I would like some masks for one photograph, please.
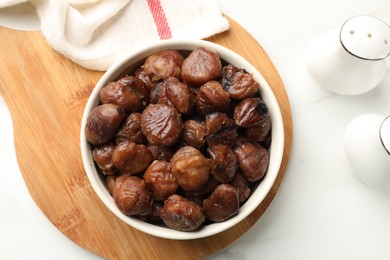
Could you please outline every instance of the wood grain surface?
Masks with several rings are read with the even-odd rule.
[[[130,227],[115,217],[99,200],[88,180],[82,164],[79,146],[79,130],[83,111],[89,95],[103,72],[85,70],[51,49],[40,32],[29,32],[17,31],[0,27],[0,72],[0,91],[10,110],[14,126],[15,147],[19,166],[28,189],[33,199],[49,220],[65,235],[79,245],[105,258],[112,259],[159,259],[163,256],[167,259],[198,259],[210,255],[232,243],[245,233],[262,215],[273,199],[282,181],[288,163],[292,139],[292,121],[289,101],[283,83],[270,59],[260,45],[238,24],[230,19],[232,29],[207,39],[231,49],[247,59],[260,71],[273,89],[281,108],[285,130],[285,146],[282,164],[278,177],[270,192],[260,206],[249,216],[236,226],[222,233],[207,238],[187,241],[168,240],[147,235]]]

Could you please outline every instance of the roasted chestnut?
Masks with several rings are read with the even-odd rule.
[[[174,50],[162,50],[148,57],[145,61],[144,65],[142,66],[148,76],[152,81],[156,81],[170,77],[175,77],[181,79],[181,69],[184,59],[184,58],[178,51]]]
[[[243,175],[248,181],[253,182],[260,180],[265,174],[268,167],[269,161],[269,154],[267,150],[259,145],[253,143],[247,142],[239,145],[235,148],[235,152],[238,158],[239,163],[239,167]]]
[[[115,144],[111,142],[106,144],[94,147],[92,151],[92,155],[94,160],[104,175],[111,175],[118,171],[118,170],[112,161],[112,157],[113,151],[115,147]]]
[[[123,121],[127,116],[123,108],[113,104],[103,104],[93,109],[87,119],[85,130],[85,135],[88,142],[95,145],[99,145],[104,144],[108,142],[113,139],[118,129]]]
[[[228,93],[222,89],[222,86],[216,81],[209,81],[200,87],[199,91],[197,93],[195,98],[196,102],[196,108],[200,115],[205,116],[211,113],[216,111],[225,113],[229,112],[230,108],[230,97]]]
[[[152,163],[147,169],[144,174],[144,179],[147,183],[151,185],[152,194],[154,200],[162,201],[169,197],[170,195],[175,193],[178,188],[178,184],[175,176],[171,171],[171,166],[169,162],[163,161],[157,161],[157,160],[152,162]]]
[[[185,190],[190,192],[194,191],[195,192],[203,189],[206,185],[209,179],[211,167],[211,163],[200,151],[193,147],[189,146],[184,146],[177,151],[173,156],[171,160],[172,167],[172,171],[175,176],[177,180],[179,185]]]
[[[156,85],[151,92],[150,101],[153,103],[158,103],[170,105],[174,107],[182,114],[191,114],[193,110],[194,104],[194,97],[192,92],[190,88],[184,83],[173,77],[169,77],[162,82]]]
[[[232,181],[236,173],[238,165],[238,160],[236,155],[233,149],[228,146],[221,144],[217,144],[206,149],[212,160],[211,173],[215,179],[221,183],[228,183]]]
[[[132,141],[138,144],[145,144],[146,142],[146,138],[143,134],[141,130],[141,114],[139,113],[131,113],[126,119],[122,125],[117,132],[115,138],[116,143],[119,143],[123,141],[128,140]]]
[[[180,113],[174,108],[168,105],[162,104],[151,104],[147,107],[146,107],[141,116],[141,128],[142,132],[146,137],[148,141],[152,144],[164,146],[170,146],[174,144],[179,138],[181,134],[182,130],[182,122]]]
[[[211,146],[218,144],[224,144],[228,146],[233,147],[236,141],[237,135],[238,137],[237,131],[237,127],[235,124],[233,119],[229,118],[226,114],[218,112],[210,114],[206,117],[205,123],[206,139],[208,145]]]
[[[234,177],[231,183],[230,184],[238,190],[239,194],[239,202],[242,203],[246,201],[249,197],[251,193],[251,189],[249,186],[248,182],[244,176],[239,172],[237,172]]]
[[[203,204],[203,208],[205,216],[209,219],[215,222],[221,222],[226,220],[237,214],[239,207],[239,199],[238,190],[229,184],[219,184],[213,192],[208,198],[204,200]]]
[[[192,85],[196,85],[200,86],[209,81],[219,78],[221,74],[222,67],[220,58],[218,53],[210,50],[208,50],[202,47],[198,47],[190,53],[190,54],[183,62],[181,74],[182,78],[187,84]]]
[[[145,170],[151,163],[153,159],[152,154],[148,148],[144,145],[135,143],[131,141],[127,140],[116,145],[112,155],[112,161],[119,170],[121,174],[130,175],[136,174],[141,172]]]
[[[195,230],[205,221],[205,217],[202,209],[199,205],[184,198],[176,194],[173,194],[165,200],[163,208],[161,210],[160,216],[164,223],[169,227],[176,230],[183,231],[191,231]]]
[[[222,75],[221,84],[224,89],[229,93],[232,99],[241,100],[254,96],[259,90],[259,83],[253,79],[253,77],[248,73],[245,70],[237,68],[230,64],[222,68]]]
[[[171,147],[155,145],[148,143],[146,144],[147,148],[151,151],[153,158],[153,160],[163,160],[169,162],[171,159],[174,153],[173,149]]]
[[[240,102],[235,108],[233,117],[236,124],[241,127],[247,128],[255,126],[261,124],[265,120],[269,119],[269,113],[268,108],[265,102],[259,98],[247,98]]]
[[[146,215],[150,213],[152,208],[153,201],[151,192],[146,183],[143,179],[135,176],[125,176],[123,175],[116,178],[113,193],[113,197],[116,204],[120,211],[129,216],[138,215]]]
[[[184,122],[183,127],[183,144],[188,145],[200,150],[203,148],[205,141],[205,127],[204,122],[193,120],[188,120]]]

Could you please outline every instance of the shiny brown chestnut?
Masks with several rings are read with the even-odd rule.
[[[239,167],[243,175],[248,181],[253,182],[257,181],[264,177],[268,167],[269,161],[269,154],[267,150],[262,147],[258,144],[255,144],[250,142],[246,142],[239,145],[234,149],[238,158],[239,163]]]
[[[111,175],[118,171],[117,167],[116,167],[112,161],[112,157],[113,151],[115,147],[115,144],[111,142],[103,145],[97,146],[94,147],[92,151],[92,156],[94,160],[104,175]]]
[[[113,139],[118,129],[123,121],[127,116],[123,108],[113,104],[102,104],[102,105],[95,107],[88,116],[84,131],[87,141],[95,145],[99,145],[104,144],[108,142]]]
[[[230,183],[233,179],[236,173],[238,165],[238,160],[236,155],[234,151],[231,147],[221,144],[217,144],[206,149],[212,160],[211,174],[218,182],[223,183]]]
[[[148,57],[142,67],[145,71],[145,72],[152,81],[156,81],[170,77],[175,77],[181,79],[181,69],[184,59],[184,58],[178,51],[174,50],[162,50],[155,53]]]
[[[175,176],[172,172],[170,163],[165,161],[157,161],[157,160],[152,162],[152,163],[147,169],[144,174],[143,178],[151,187],[153,198],[154,200],[163,201],[176,192],[179,186]]]
[[[215,112],[216,113],[209,114],[206,118],[205,123],[206,141],[209,146],[212,146],[218,144],[224,144],[228,146],[233,147],[236,141],[238,135],[237,131],[237,127],[234,122],[234,120],[228,117],[225,113]]]
[[[119,129],[116,134],[115,139],[115,143],[119,143],[123,141],[128,140],[132,141],[138,144],[145,144],[146,142],[146,138],[143,134],[141,130],[141,114],[139,113],[133,113],[128,116]]]
[[[224,89],[229,93],[231,98],[238,100],[242,100],[246,98],[253,97],[259,90],[260,86],[258,82],[254,80],[252,76],[244,70],[233,66],[230,64],[222,68],[222,75],[221,84]]]
[[[209,179],[211,167],[211,163],[200,151],[193,147],[189,146],[185,146],[178,149],[171,159],[172,171],[176,178],[180,186],[185,190],[190,192],[194,191],[195,192],[203,189],[206,185]]]
[[[240,102],[235,108],[233,117],[236,124],[241,127],[246,128],[252,127],[260,124],[269,117],[269,113],[268,108],[265,102],[259,98],[247,98]]]
[[[176,143],[180,136],[182,131],[182,122],[180,113],[174,108],[168,105],[164,104],[151,104],[146,107],[141,116],[141,128],[142,132],[146,137],[149,143],[157,145],[166,146],[170,146]]]
[[[115,203],[121,212],[128,216],[139,215],[146,215],[151,212],[152,206],[153,201],[151,192],[144,180],[138,177],[134,176],[125,176],[123,175],[116,178],[113,192],[113,196]]]
[[[137,144],[129,140],[126,140],[116,145],[112,155],[112,161],[119,170],[121,174],[130,175],[136,174],[141,172],[145,170],[151,163],[153,159],[152,155],[150,151],[146,146],[141,144]]]
[[[169,227],[173,229],[186,232],[195,230],[205,221],[205,217],[202,209],[199,205],[184,198],[177,194],[173,194],[165,200],[163,208],[161,210],[160,216],[164,223]]]
[[[238,213],[239,207],[239,197],[238,190],[229,184],[220,184],[207,199],[204,200],[203,204],[203,208],[205,216],[209,219],[215,222],[221,222],[226,220]]]
[[[181,74],[182,78],[187,84],[192,85],[196,85],[200,86],[209,81],[219,78],[221,74],[222,65],[218,52],[213,51],[202,47],[198,47],[190,53],[190,54],[183,62]]]

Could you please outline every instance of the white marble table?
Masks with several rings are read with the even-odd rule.
[[[261,43],[275,64],[284,82],[290,99],[294,125],[291,158],[282,184],[273,202],[266,212],[250,230],[230,246],[209,259],[355,259],[390,259],[390,192],[374,190],[357,179],[344,154],[342,142],[344,129],[353,118],[365,112],[390,114],[390,65],[382,83],[375,89],[365,94],[353,97],[334,95],[320,88],[309,76],[305,64],[305,52],[313,39],[324,31],[340,27],[345,20],[353,16],[363,14],[376,16],[390,23],[390,0],[323,0],[319,1],[299,0],[293,1],[281,0],[269,1],[247,0],[219,0],[222,11],[237,21]],[[4,101],[0,98],[0,202],[0,259],[101,259],[79,247],[59,232],[43,215],[30,197],[18,168],[13,145],[12,122]],[[0,9],[0,25],[29,29],[38,29],[37,19],[30,15],[33,9]]]

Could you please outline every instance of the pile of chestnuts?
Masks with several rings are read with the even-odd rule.
[[[261,97],[259,83],[244,69],[236,67],[223,61],[217,52],[200,47],[186,54],[170,49],[159,51],[146,58],[142,65],[116,81],[109,83],[100,90],[100,104],[89,114],[85,128],[85,135],[91,146],[93,158],[117,206],[124,214],[181,231],[193,231],[209,223],[225,221],[238,213],[240,207],[249,197],[256,184],[260,182],[266,173],[269,162],[268,148],[271,141],[271,120],[267,106]]]

